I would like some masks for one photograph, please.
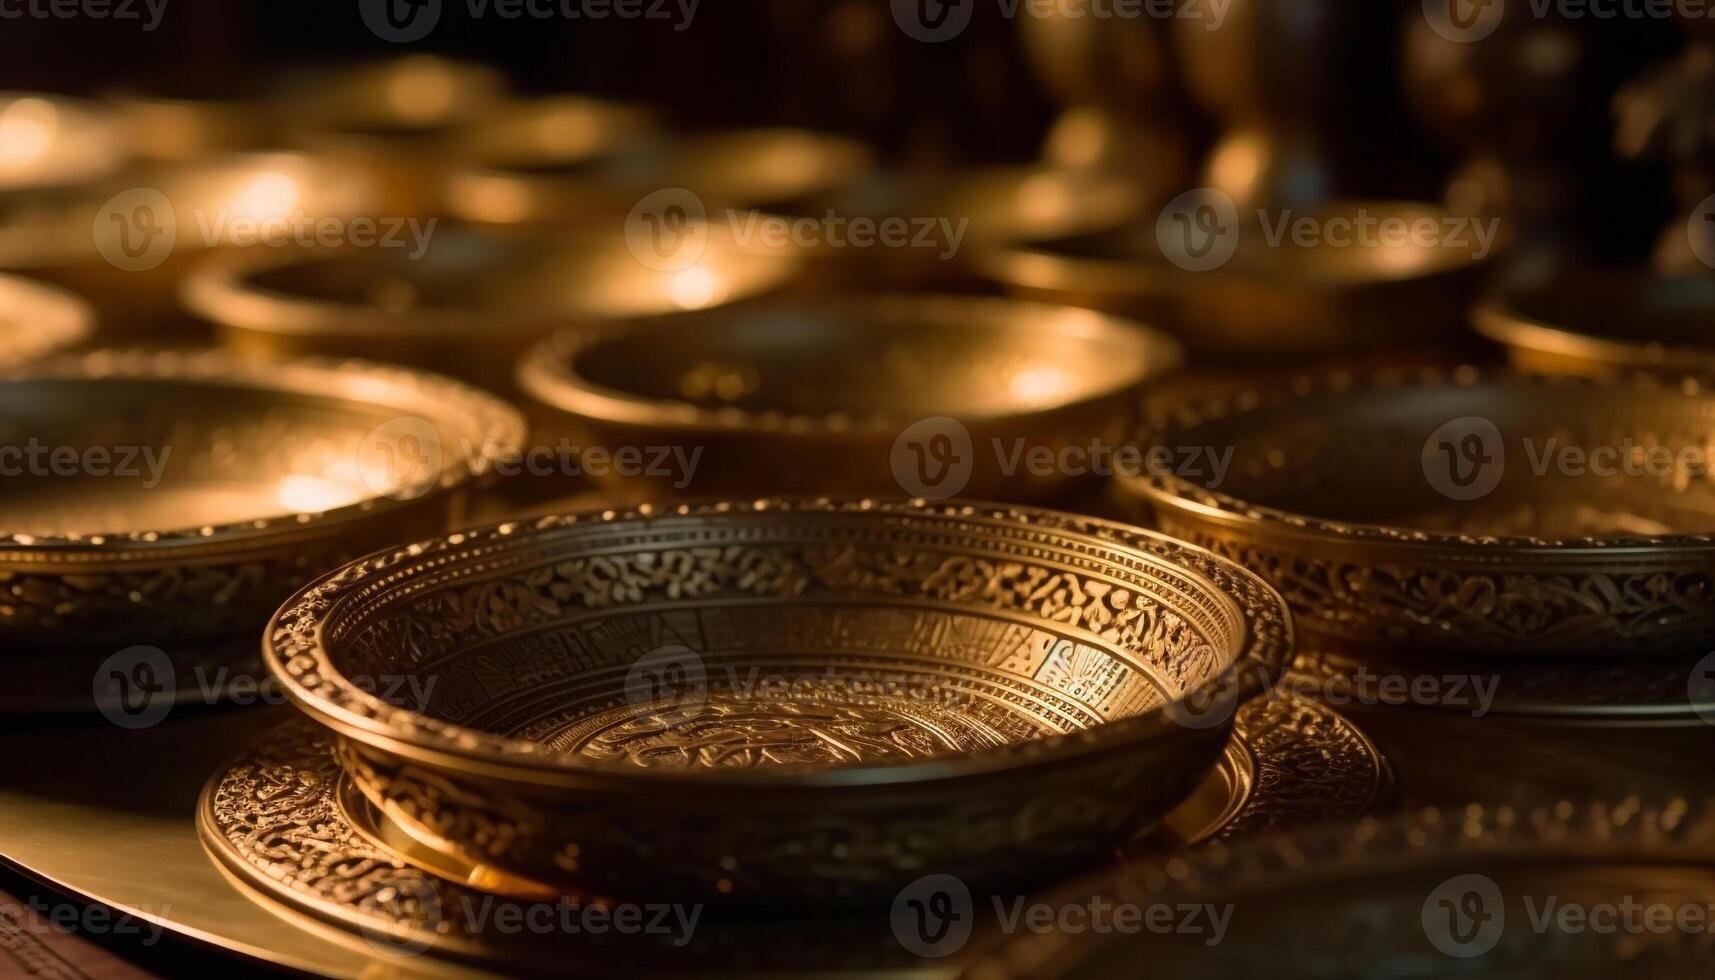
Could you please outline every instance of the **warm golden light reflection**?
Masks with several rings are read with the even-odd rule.
[[[668,286],[668,294],[678,306],[686,310],[703,308],[719,300],[724,294],[724,283],[719,275],[701,266],[692,266],[675,273]]]
[[[1244,197],[1260,178],[1263,166],[1264,142],[1258,138],[1235,135],[1222,144],[1211,157],[1208,166],[1213,185],[1220,188],[1237,197]]]
[[[1072,204],[1068,186],[1051,174],[1039,173],[1027,177],[1018,188],[1016,196],[1016,205],[1020,216],[1028,222],[1042,222],[1054,220],[1067,212]]]
[[[1074,388],[1074,379],[1063,369],[1049,365],[1026,368],[1011,377],[1008,388],[1012,397],[1027,404],[1036,405],[1058,402]]]
[[[385,97],[390,111],[401,119],[418,124],[428,123],[447,114],[451,107],[455,96],[453,79],[443,65],[431,58],[409,59],[388,83]]]
[[[54,105],[42,99],[25,97],[14,100],[0,111],[0,167],[19,168],[35,164],[49,152],[60,130],[59,111]]]
[[[478,220],[500,223],[515,223],[525,221],[531,217],[533,209],[533,197],[528,188],[513,182],[472,177],[457,181],[455,193],[461,198],[462,207]]]
[[[232,206],[238,213],[260,219],[282,217],[288,215],[299,207],[303,195],[298,182],[289,175],[276,171],[267,171],[255,175],[246,180],[233,197]]]
[[[289,475],[281,478],[275,494],[275,500],[286,513],[317,513],[353,503],[361,496],[352,486],[303,475]]]

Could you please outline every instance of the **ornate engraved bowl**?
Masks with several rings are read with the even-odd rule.
[[[21,364],[87,341],[94,327],[94,312],[86,302],[69,292],[20,277],[0,275],[0,367]]]
[[[1715,897],[1715,803],[1706,799],[1633,800],[1600,803],[1566,801],[1544,807],[1479,806],[1447,811],[1432,809],[1347,826],[1339,824],[1207,850],[1178,862],[1110,872],[1038,897],[1047,908],[1104,909],[1106,926],[1079,933],[1022,930],[971,965],[965,977],[987,980],[1091,980],[1137,976],[1137,964],[1196,979],[1259,975],[1340,980],[1383,976],[1422,980],[1434,977],[1592,977],[1641,980],[1698,975],[1715,949],[1707,922]],[[1156,916],[1156,928],[1112,929],[1116,907]]]
[[[961,493],[1012,500],[1048,500],[1093,477],[1102,460],[1091,446],[1116,447],[1133,416],[1137,388],[1177,368],[1180,349],[1169,337],[1138,324],[1086,310],[981,298],[886,296],[877,298],[806,300],[615,323],[599,330],[564,330],[530,352],[519,365],[519,385],[541,407],[542,427],[587,447],[674,447],[696,462],[671,482],[657,475],[613,476],[616,466],[594,476],[637,496],[788,492],[906,493],[941,498]],[[1081,454],[1076,467],[1055,465],[1067,447]]]
[[[868,171],[872,163],[868,149],[855,141],[791,127],[717,130],[647,138],[622,138],[636,134],[639,122],[608,118],[601,124],[610,140],[548,145],[521,135],[519,144],[506,149],[503,136],[473,132],[461,148],[446,183],[447,211],[475,223],[561,225],[602,220],[623,231],[628,213],[651,193],[686,191],[671,201],[691,218],[730,228],[743,226],[747,216],[741,210],[847,185]],[[490,152],[480,148],[484,138],[497,141]],[[627,111],[609,105],[607,114]]]
[[[104,351],[56,358],[0,373],[0,498],[7,534],[0,542],[0,633],[16,652],[181,643],[256,629],[289,591],[330,567],[388,543],[446,528],[461,490],[521,440],[521,419],[503,403],[448,380],[379,365],[308,361],[259,367],[212,352]]]
[[[1395,222],[1444,228],[1457,217],[1432,206],[1405,202],[1353,202],[1338,202],[1310,215],[1270,215],[1271,224],[1241,216],[1221,218],[1210,242],[1182,247],[1178,265],[1162,250],[1180,232],[1171,217],[1050,240],[1015,242],[982,251],[978,261],[987,275],[1021,297],[1081,305],[1158,324],[1172,331],[1194,354],[1223,359],[1340,353],[1445,340],[1451,325],[1460,322],[1479,288],[1486,254],[1478,258],[1474,234],[1468,244],[1449,235],[1432,243],[1375,236],[1374,244],[1342,244],[1347,236],[1300,241],[1292,227],[1306,217],[1325,230],[1343,226],[1338,222]],[[1214,252],[1230,236],[1230,252]]]
[[[573,892],[691,896],[730,903],[858,904],[887,899],[931,863],[983,880],[1040,878],[1106,856],[1121,839],[1190,795],[1223,753],[1236,708],[1279,670],[1290,646],[1290,622],[1276,593],[1238,565],[1145,531],[1054,513],[916,501],[768,499],[570,515],[469,531],[358,561],[306,588],[280,610],[269,629],[264,656],[295,702],[339,736],[341,762],[354,785],[385,817],[417,842],[524,894]]]
[[[1151,507],[1162,531],[1206,545],[1255,569],[1283,591],[1304,629],[1345,641],[1468,654],[1674,654],[1706,650],[1715,633],[1715,607],[1709,603],[1715,571],[1715,485],[1703,463],[1715,441],[1715,398],[1695,384],[1676,386],[1643,378],[1623,383],[1512,375],[1461,369],[1322,374],[1266,388],[1237,387],[1205,404],[1184,404],[1150,415],[1135,440],[1140,446],[1230,454],[1228,464],[1180,474],[1171,463],[1119,476],[1121,486]]]
[[[1715,281],[1698,278],[1664,279],[1623,272],[1581,270],[1576,274],[1489,297],[1475,308],[1472,321],[1480,333],[1505,345],[1512,364],[1525,370],[1606,378],[1642,371],[1668,376],[1715,377],[1715,340],[1709,336],[1708,325],[1715,306]]]
[[[224,345],[243,354],[273,358],[311,354],[385,359],[440,371],[495,389],[508,389],[520,354],[555,328],[577,323],[579,330],[607,320],[721,306],[778,290],[791,280],[799,265],[790,254],[738,248],[722,227],[709,227],[691,264],[656,269],[638,262],[621,238],[499,235],[472,229],[439,229],[418,248],[274,249],[229,253],[211,258],[184,281],[183,298],[186,308],[214,324]]]
[[[964,285],[976,275],[972,257],[1005,242],[1058,237],[1112,226],[1136,216],[1143,198],[1137,184],[1118,175],[1031,165],[993,167],[924,175],[877,171],[843,186],[763,205],[771,231],[779,239],[800,241],[817,285],[871,287],[884,283],[897,286]]]
[[[0,91],[0,195],[61,189],[92,183],[112,175],[125,161],[125,147],[120,129],[110,114],[97,103],[45,93]]]
[[[297,241],[315,241],[321,221],[338,218],[344,228],[354,217],[377,221],[376,236],[380,235],[376,186],[360,171],[325,158],[288,152],[235,153],[181,164],[159,164],[133,172],[124,186],[106,186],[10,204],[0,201],[0,269],[26,272],[73,290],[93,302],[103,331],[120,334],[183,329],[176,295],[181,281],[200,259],[212,253],[250,248],[270,255]]]

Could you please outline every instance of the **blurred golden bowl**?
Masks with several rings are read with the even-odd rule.
[[[318,241],[332,231],[341,236],[353,234],[362,222],[375,223],[377,197],[374,186],[360,171],[299,153],[261,152],[228,155],[194,163],[160,165],[132,173],[126,184],[110,184],[51,199],[0,205],[0,269],[26,272],[64,286],[88,298],[96,306],[102,331],[111,336],[181,331],[183,326],[176,296],[179,282],[200,257],[214,251],[251,248],[268,252],[298,241]]]
[[[591,220],[619,222],[649,195],[659,192],[678,193],[686,208],[704,211],[692,219],[732,225],[724,211],[755,207],[848,184],[870,170],[870,151],[855,141],[799,129],[761,128],[715,131],[621,141],[604,152],[592,153],[578,145],[563,151],[543,150],[508,160],[504,155],[456,167],[447,187],[447,208],[452,214],[485,223],[562,225]]]
[[[84,100],[40,93],[0,91],[0,194],[71,188],[111,176],[124,164],[126,151],[122,130],[109,113],[98,104]]]
[[[281,99],[253,73],[231,72],[208,73],[194,72],[167,75],[113,89],[104,97],[125,130],[127,144],[136,159],[160,163],[190,163],[223,154],[260,149],[275,144],[276,128],[286,111]]]
[[[1462,236],[1445,232],[1453,223],[1472,220],[1422,203],[1349,201],[1299,215],[1276,215],[1275,220],[1310,220],[1319,229],[1359,226],[1434,227],[1444,240],[1340,244],[1326,235],[1301,246],[1286,225],[1270,226],[1242,217],[1220,233],[1235,235],[1229,258],[1206,265],[1193,253],[1174,264],[1162,242],[1178,232],[1164,212],[1161,220],[1047,241],[1015,243],[992,249],[978,258],[987,275],[1021,297],[1082,305],[1159,324],[1177,335],[1194,354],[1224,359],[1346,353],[1456,339],[1467,308],[1479,292],[1489,255],[1471,225]]]
[[[915,287],[964,285],[975,276],[971,257],[1005,242],[1064,236],[1113,226],[1136,216],[1143,196],[1136,184],[1115,175],[1032,166],[1005,166],[934,175],[871,173],[840,187],[763,205],[756,234],[796,242],[811,263],[810,274],[814,285]]]
[[[345,774],[387,822],[483,882],[533,895],[595,893],[795,906],[886,902],[931,866],[972,882],[1033,881],[1110,857],[1115,846],[1189,796],[1222,757],[1237,708],[1280,671],[1292,640],[1280,597],[1237,565],[1146,531],[1055,513],[918,500],[753,500],[551,517],[469,531],[361,560],[305,589],[274,617],[264,655],[294,701],[338,736]],[[414,704],[365,693],[365,677],[434,678]]]
[[[214,352],[155,352],[103,351],[52,359],[6,372],[0,382],[0,464],[6,468],[0,501],[8,534],[0,543],[0,632],[16,650],[189,642],[255,628],[290,590],[338,563],[402,538],[439,532],[456,514],[459,495],[522,438],[522,421],[506,404],[444,378],[358,362],[307,361],[259,366]]]
[[[640,497],[783,492],[863,492],[938,497],[956,495],[1032,501],[1058,498],[1098,475],[1093,469],[1062,469],[1052,462],[1064,451],[1082,454],[1121,444],[1141,386],[1177,368],[1180,348],[1169,337],[1135,323],[1087,310],[975,297],[887,296],[875,298],[808,299],[620,322],[595,330],[565,330],[528,353],[519,366],[519,385],[538,407],[538,443],[558,439],[608,452],[676,449],[681,463],[670,473],[589,473],[615,490]]]
[[[1194,473],[1169,464],[1119,476],[1119,484],[1150,506],[1161,530],[1211,548],[1252,568],[1283,591],[1304,631],[1370,647],[1506,656],[1565,654],[1621,658],[1708,651],[1715,629],[1715,398],[1705,389],[1640,379],[1625,383],[1493,374],[1463,368],[1323,375],[1231,390],[1203,404],[1180,403],[1150,416],[1135,439],[1141,447],[1205,447]],[[1217,466],[1201,462],[1223,452],[1228,462]]]
[[[94,331],[95,317],[93,309],[79,297],[60,289],[19,277],[0,275],[0,367],[8,367],[32,361],[54,352],[85,343]]]
[[[1637,273],[1584,269],[1537,285],[1498,293],[1481,302],[1472,316],[1478,332],[1505,345],[1512,363],[1525,370],[1608,378],[1639,371],[1674,377],[1686,375],[1715,379],[1715,336],[1709,328],[1715,311],[1715,278],[1663,279]]]
[[[696,240],[694,262],[643,264],[622,237],[548,237],[500,235],[473,229],[436,228],[420,243],[398,248],[254,250],[215,257],[192,273],[183,286],[185,306],[215,325],[224,344],[241,353],[275,358],[309,354],[367,357],[435,369],[491,388],[510,389],[517,359],[523,351],[557,327],[738,303],[783,288],[799,265],[790,254],[740,249],[718,227]]]

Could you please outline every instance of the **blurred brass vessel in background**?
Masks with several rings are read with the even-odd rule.
[[[0,209],[9,206],[8,195],[73,188],[106,178],[118,171],[125,161],[126,149],[122,130],[109,112],[95,102],[43,93],[0,91]]]
[[[1530,287],[1516,288],[1487,298],[1472,314],[1478,332],[1505,345],[1512,364],[1524,370],[1607,378],[1643,371],[1671,378],[1687,375],[1715,379],[1715,335],[1710,332],[1711,317],[1715,314],[1715,278],[1658,278],[1639,273],[1583,270]]]
[[[1165,211],[1158,220],[1054,240],[1017,242],[986,252],[981,262],[990,277],[1021,297],[1088,306],[1162,326],[1179,338],[1193,355],[1223,365],[1293,356],[1322,355],[1447,342],[1480,289],[1486,256],[1476,256],[1471,245],[1413,243],[1340,246],[1323,239],[1303,247],[1287,236],[1272,244],[1264,225],[1243,213],[1223,219],[1217,236],[1232,236],[1230,258],[1189,267],[1173,264],[1162,246],[1179,232]],[[1311,218],[1324,229],[1341,219],[1441,223],[1454,216],[1432,206],[1414,203],[1347,201],[1297,214],[1281,211],[1272,220]]]
[[[94,311],[86,302],[72,293],[21,277],[0,275],[0,367],[14,366],[87,342],[95,329]]]
[[[805,300],[618,322],[596,330],[565,330],[528,353],[519,366],[519,385],[536,406],[538,443],[560,438],[604,449],[678,447],[695,455],[690,472],[601,477],[625,497],[645,497],[786,492],[899,493],[1031,501],[1057,499],[1100,474],[1089,468],[1089,456],[1119,445],[1135,413],[1138,388],[1178,367],[1180,350],[1169,337],[1132,322],[1081,309],[966,297],[889,296],[871,299]],[[1086,464],[1076,473],[1040,456],[1071,450]]]
[[[265,657],[293,700],[340,738],[339,758],[354,786],[398,829],[493,883],[537,882],[530,894],[578,892],[785,906],[885,903],[930,867],[982,883],[1036,881],[1106,858],[1124,839],[1189,796],[1222,757],[1238,705],[1268,685],[1289,656],[1292,630],[1280,596],[1238,565],[1149,532],[1056,513],[898,500],[827,498],[703,504],[562,516],[472,530],[359,561],[302,590],[270,624]],[[425,698],[385,700],[362,690],[363,677],[436,677]]]
[[[0,441],[10,468],[0,502],[8,533],[0,545],[0,632],[14,651],[108,648],[203,639],[256,628],[288,592],[323,570],[404,537],[434,533],[456,517],[460,494],[521,438],[521,420],[503,403],[448,380],[379,365],[312,361],[257,366],[213,352],[102,351],[51,359],[0,375]]]
[[[790,253],[738,248],[722,226],[708,226],[706,235],[681,242],[687,262],[663,261],[659,269],[640,262],[620,235],[501,235],[476,229],[438,228],[427,238],[420,256],[414,248],[252,250],[217,256],[194,271],[184,283],[183,298],[187,310],[215,324],[222,344],[242,354],[273,358],[312,354],[382,359],[432,369],[501,391],[512,389],[515,365],[522,352],[556,328],[573,325],[580,329],[614,319],[724,306],[785,288],[800,267]]]
[[[1258,571],[1285,593],[1303,630],[1358,643],[1460,654],[1587,654],[1618,658],[1707,650],[1715,631],[1715,484],[1707,468],[1715,396],[1696,386],[1522,377],[1467,369],[1327,374],[1266,388],[1238,388],[1203,404],[1182,404],[1149,417],[1136,439],[1142,447],[1230,447],[1230,469],[1179,474],[1171,466],[1118,476],[1120,485],[1150,505],[1162,531],[1212,547]],[[1690,451],[1703,463],[1681,465]]]

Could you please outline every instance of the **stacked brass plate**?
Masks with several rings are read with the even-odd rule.
[[[87,341],[94,329],[94,312],[86,302],[71,293],[20,277],[0,275],[0,368],[28,362]]]
[[[1709,333],[1710,315],[1715,309],[1715,280],[1702,278],[1663,279],[1638,274],[1583,269],[1576,274],[1492,296],[1477,307],[1472,318],[1480,333],[1505,345],[1512,363],[1520,368],[1548,373],[1609,377],[1644,371],[1670,376],[1715,377],[1715,340]]]
[[[1715,950],[1708,922],[1715,899],[1715,802],[1668,799],[1646,803],[1633,798],[1608,804],[1563,802],[1545,807],[1474,806],[1452,811],[1430,810],[1352,826],[1337,825],[1208,852],[1170,866],[1130,869],[1056,890],[1038,902],[1052,909],[1106,909],[1108,927],[1080,932],[1022,930],[969,969],[971,980],[1101,980],[1136,976],[1140,961],[1165,975],[1200,978],[1267,975],[1292,978],[1591,977],[1648,980],[1699,975]],[[1197,929],[1149,927],[1113,928],[1115,908],[1170,910],[1155,922],[1196,924]]]
[[[861,143],[810,131],[790,128],[734,129],[638,139],[641,122],[619,106],[588,107],[590,140],[568,140],[534,131],[527,120],[512,128],[477,128],[461,139],[458,161],[446,182],[446,211],[466,221],[509,226],[535,224],[559,226],[591,221],[610,222],[616,232],[624,231],[627,214],[650,194],[669,192],[690,217],[731,229],[744,220],[726,212],[796,198],[852,183],[871,168],[871,155]]]
[[[322,221],[377,216],[377,197],[373,183],[354,169],[303,154],[266,152],[235,154],[187,164],[167,164],[131,173],[126,184],[110,184],[56,197],[0,206],[0,269],[23,271],[72,289],[93,302],[104,332],[121,334],[183,329],[176,296],[179,282],[196,261],[212,252],[253,246],[271,254],[285,244],[314,238]]]
[[[1703,464],[1714,441],[1715,398],[1697,385],[1518,376],[1465,368],[1311,376],[1267,389],[1240,388],[1205,405],[1184,406],[1151,416],[1137,438],[1142,447],[1206,447],[1231,455],[1226,469],[1177,474],[1170,465],[1120,475],[1120,485],[1151,506],[1163,531],[1210,546],[1260,572],[1286,594],[1304,630],[1378,649],[1397,647],[1460,654],[1599,654],[1628,657],[1706,651],[1715,633],[1715,486]]]
[[[0,196],[80,186],[109,177],[125,163],[125,146],[120,126],[98,104],[44,93],[0,92]]]
[[[282,598],[315,574],[385,543],[446,528],[461,490],[520,439],[521,421],[502,403],[445,379],[370,364],[308,361],[260,368],[213,352],[102,352],[51,359],[0,374],[0,438],[7,534],[0,547],[0,627],[13,657],[47,650],[110,653],[133,645],[195,642],[255,630]]]
[[[778,290],[791,280],[799,265],[789,253],[741,249],[716,226],[698,241],[695,262],[661,269],[638,262],[621,237],[518,236],[444,227],[412,248],[254,250],[217,256],[193,272],[183,287],[187,309],[214,323],[225,346],[245,354],[274,358],[311,354],[381,358],[442,371],[491,388],[510,389],[517,358],[556,327],[727,305]]]
[[[854,498],[687,505],[553,517],[471,531],[363,559],[323,578],[283,606],[269,628],[265,656],[295,702],[338,737],[340,761],[355,786],[396,829],[497,889],[532,895],[579,890],[748,904],[861,904],[887,900],[930,865],[983,882],[1044,878],[1099,860],[1134,830],[1184,801],[1223,755],[1238,705],[1272,681],[1290,649],[1290,623],[1277,593],[1235,564],[1146,531],[1048,512]],[[381,677],[413,679],[414,702],[364,692]]]
[[[845,186],[763,205],[765,215],[751,224],[760,239],[766,233],[797,244],[809,261],[812,282],[828,287],[944,287],[968,285],[975,276],[974,257],[1003,243],[1065,236],[1120,224],[1136,216],[1143,199],[1136,183],[1113,174],[1035,166],[1008,166],[932,175],[877,172]]]
[[[510,101],[510,88],[503,74],[491,67],[417,54],[324,74],[301,82],[282,98],[294,144],[365,171],[381,188],[383,214],[401,216],[436,212],[440,182],[460,130],[479,124]]]
[[[1444,342],[1478,292],[1484,265],[1473,240],[1439,236],[1432,243],[1415,240],[1337,243],[1325,237],[1301,246],[1283,224],[1278,230],[1243,217],[1229,217],[1209,231],[1186,232],[1214,236],[1189,255],[1199,260],[1206,245],[1210,264],[1176,265],[1163,253],[1158,234],[1179,234],[1165,213],[1159,222],[1149,221],[1046,241],[1015,242],[986,251],[979,260],[988,275],[1018,296],[1086,306],[1167,326],[1197,355],[1233,359],[1355,352]],[[1278,221],[1310,219],[1325,229],[1339,222],[1390,221],[1407,227],[1428,222],[1439,230],[1453,216],[1427,204],[1380,202],[1337,202],[1310,214],[1274,216]],[[1215,249],[1224,242],[1232,251],[1223,263]]]
[[[869,299],[809,300],[616,323],[597,330],[561,332],[524,357],[518,382],[543,410],[543,430],[564,433],[577,444],[606,447],[680,447],[695,466],[675,484],[649,475],[623,480],[624,493],[642,495],[833,491],[1037,500],[1058,498],[1093,474],[1091,467],[1060,467],[1057,454],[1117,446],[1134,408],[1138,387],[1177,368],[1180,349],[1169,337],[1134,323],[1083,309],[977,298],[898,296]]]

